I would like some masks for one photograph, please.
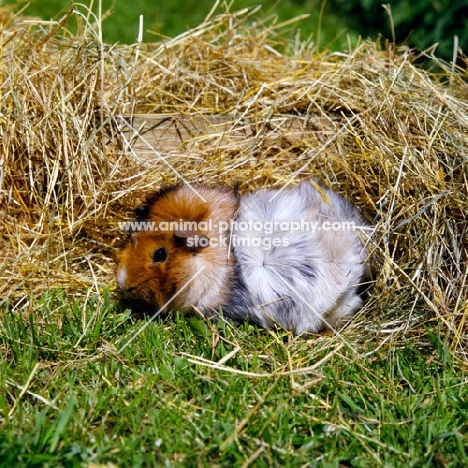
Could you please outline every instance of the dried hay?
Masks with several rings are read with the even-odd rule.
[[[0,203],[2,208],[0,296],[18,310],[45,289],[61,287],[71,295],[86,296],[114,283],[114,266],[108,252],[124,238],[116,222],[131,218],[132,208],[146,192],[182,177],[192,182],[232,185],[239,182],[242,190],[281,186],[317,176],[355,202],[376,228],[374,254],[378,262],[370,301],[352,327],[358,339],[378,335],[404,341],[439,325],[461,355],[465,355],[468,306],[467,280],[468,106],[467,72],[438,62],[443,73],[433,76],[415,66],[410,50],[364,42],[348,53],[316,53],[311,44],[284,39],[274,19],[257,20],[247,12],[220,14],[177,38],[150,45],[106,46],[99,41],[99,30],[90,26],[90,14],[72,12],[81,25],[80,33],[74,36],[66,30],[66,18],[56,24],[32,23],[1,9],[1,104]]]

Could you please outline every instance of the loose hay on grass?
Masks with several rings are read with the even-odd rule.
[[[272,18],[264,21],[246,11],[209,17],[202,25],[176,38],[159,43],[128,46],[101,44],[97,29],[82,10],[70,12],[81,26],[75,36],[68,31],[66,17],[54,24],[28,21],[3,8],[0,12],[1,36],[1,109],[0,202],[2,207],[0,295],[18,310],[45,289],[61,287],[71,295],[85,297],[91,291],[114,285],[114,268],[108,252],[123,239],[117,223],[131,217],[131,209],[145,193],[182,176],[192,182],[232,185],[239,182],[242,191],[267,187],[279,187],[315,176],[356,203],[368,220],[376,225],[372,253],[376,260],[375,279],[367,305],[350,327],[356,339],[379,335],[401,339],[421,333],[422,327],[441,328],[461,356],[465,356],[468,306],[467,282],[468,104],[467,72],[434,60],[441,73],[432,75],[416,66],[411,50],[366,41],[345,52],[316,51],[312,44],[288,39]]]

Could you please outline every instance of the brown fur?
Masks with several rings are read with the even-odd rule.
[[[133,233],[129,242],[117,255],[117,271],[119,286],[125,291],[129,291],[149,303],[162,307],[178,292],[204,267],[203,271],[176,297],[167,305],[166,310],[174,309],[183,312],[187,312],[195,307],[201,310],[214,309],[228,302],[231,294],[229,288],[233,274],[234,265],[232,257],[228,255],[229,248],[221,246],[191,247],[180,245],[181,233],[173,229],[169,231],[141,231]],[[238,201],[233,191],[196,187],[197,192],[207,201],[205,202],[186,185],[170,190],[163,191],[160,197],[157,192],[149,201],[147,220],[156,222],[187,221],[205,222],[212,221],[213,228],[184,233],[189,236],[198,235],[209,239],[219,237],[219,228],[215,225],[221,221],[229,222],[234,216],[237,209]],[[161,263],[153,263],[153,253],[160,248],[164,248],[168,251],[167,259]],[[227,231],[222,234],[227,237]]]

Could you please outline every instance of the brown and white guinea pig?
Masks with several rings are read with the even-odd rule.
[[[149,304],[184,313],[195,309],[210,317],[222,311],[223,315],[237,322],[248,320],[266,328],[281,327],[297,335],[336,327],[341,319],[352,316],[363,304],[360,294],[362,283],[369,272],[368,255],[365,245],[364,224],[355,207],[334,191],[307,181],[292,189],[278,190],[263,190],[240,197],[232,190],[180,185],[164,189],[156,193],[135,210],[138,221],[149,221],[164,229],[135,231],[126,246],[117,254],[117,280],[121,289],[132,293]]]
[[[214,189],[197,186],[178,185],[164,188],[147,199],[145,204],[139,206],[134,210],[141,229],[132,233],[125,247],[116,254],[117,264],[117,279],[119,287],[152,305],[185,313],[195,308],[207,315],[216,313],[220,306],[224,306],[230,302],[234,277],[234,258],[229,253],[229,247],[205,245],[206,241],[219,236],[219,226],[222,221],[233,219],[238,208],[238,197],[232,190]],[[190,240],[197,240],[197,244],[191,245]],[[147,220],[153,224],[148,226]]]

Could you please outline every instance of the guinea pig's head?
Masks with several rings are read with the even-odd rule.
[[[231,284],[234,273],[234,259],[230,254],[231,244],[227,243],[229,232],[229,221],[233,219],[237,210],[239,201],[235,191],[227,189],[214,189],[198,186],[177,185],[165,187],[146,198],[146,201],[135,209],[136,222],[153,222],[158,230],[143,230],[132,232],[126,246],[114,255],[117,262],[117,281],[120,288],[127,293],[152,305],[177,310],[183,313],[193,308],[200,311],[210,311],[228,302],[231,295]],[[169,225],[176,221],[181,231],[174,230]],[[191,226],[185,230],[186,222]],[[170,227],[163,229],[162,224]]]
[[[117,282],[121,290],[150,304],[162,307],[167,304],[168,308],[178,308],[182,313],[191,306],[184,303],[183,298],[177,294],[183,286],[191,277],[194,264],[194,257],[200,254],[203,249],[198,242],[194,246],[190,241],[190,234],[178,231],[172,232],[138,232],[132,233],[129,240],[123,249],[114,254],[117,262]]]

